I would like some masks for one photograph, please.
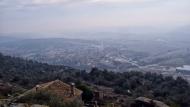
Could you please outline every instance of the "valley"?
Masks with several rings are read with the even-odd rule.
[[[163,39],[159,38],[147,39],[132,38],[128,37],[129,38],[109,39],[84,39],[54,38],[49,38],[25,39],[19,38],[11,40],[10,38],[6,39],[0,39],[0,52],[8,55],[20,57],[27,59],[35,60],[41,62],[56,65],[61,65],[70,66],[78,69],[90,71],[92,67],[97,67],[100,69],[107,69],[116,72],[136,71],[147,72],[152,72],[160,74],[169,75],[176,77],[180,76],[186,78],[184,79],[190,80],[189,75],[182,73],[176,72],[176,68],[185,65],[190,65],[190,61],[189,56],[190,55],[189,42],[185,41],[185,42],[178,41],[165,38]]]

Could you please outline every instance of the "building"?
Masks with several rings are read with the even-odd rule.
[[[179,74],[180,73],[187,75],[190,75],[190,65],[185,65],[182,67],[177,67],[176,70]]]
[[[30,90],[29,90],[23,94],[18,97],[18,99],[26,95],[27,95],[32,92],[45,91],[51,92],[51,93],[55,94],[61,98],[65,101],[71,101],[83,99],[81,97],[82,91],[76,88],[75,87],[74,83],[71,83],[70,85],[63,82],[59,80],[54,80],[56,81],[47,82],[49,83],[39,84],[35,86],[35,87]]]

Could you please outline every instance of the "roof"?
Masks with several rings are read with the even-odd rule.
[[[151,104],[149,103],[153,102],[156,106],[157,107],[170,107],[164,103],[160,101],[154,100],[144,97],[139,97],[135,99],[137,100],[135,101],[139,101],[143,102]]]
[[[59,80],[54,80],[56,81],[53,81],[41,84],[36,85],[35,87],[27,91],[23,94],[18,97],[20,98],[32,92],[36,92],[37,90],[40,91],[49,91],[58,95],[59,96],[63,97],[64,98],[73,98],[79,96],[81,96],[82,92],[82,91],[76,88],[74,88],[75,94],[74,96],[71,96],[71,85],[65,83]]]

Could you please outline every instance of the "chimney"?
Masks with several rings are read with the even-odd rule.
[[[40,87],[40,85],[36,85],[35,89],[37,90],[35,91],[38,91]]]
[[[71,96],[75,96],[75,83],[71,83]]]

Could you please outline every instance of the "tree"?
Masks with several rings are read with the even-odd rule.
[[[80,89],[83,91],[82,96],[82,100],[86,102],[91,101],[93,98],[93,92],[90,88],[83,84],[80,85],[76,87]]]

